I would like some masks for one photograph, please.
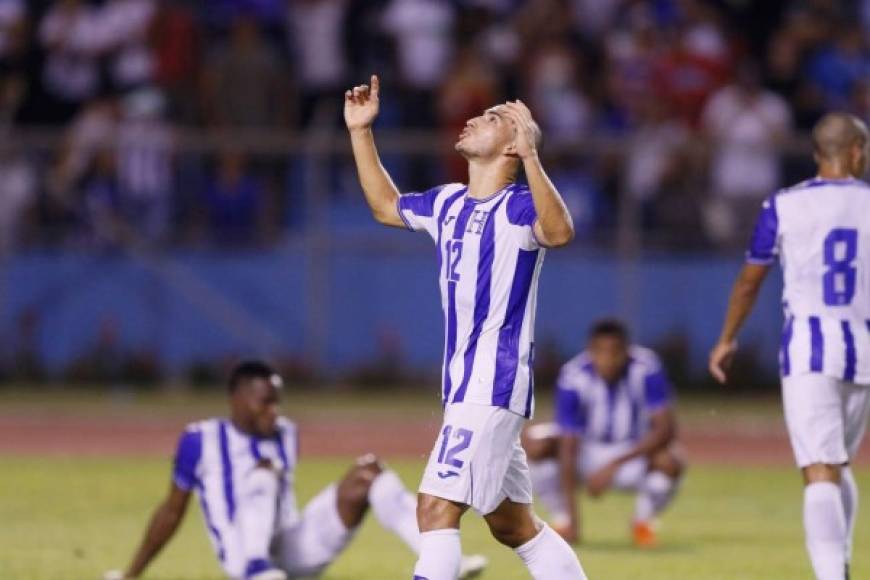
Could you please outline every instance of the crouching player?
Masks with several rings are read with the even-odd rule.
[[[669,382],[657,356],[648,349],[630,344],[627,329],[616,320],[603,320],[593,326],[589,335],[587,349],[564,365],[559,376],[556,395],[556,423],[532,426],[525,433],[524,442],[529,458],[534,489],[552,517],[552,526],[569,542],[579,542],[581,528],[575,493],[581,481],[591,497],[599,497],[610,489],[636,493],[636,505],[632,525],[634,542],[641,547],[656,544],[655,518],[673,499],[685,466],[675,451],[676,421],[672,407]]]
[[[296,426],[277,412],[283,380],[263,362],[245,362],[234,369],[229,382],[230,419],[208,419],[188,426],[179,441],[169,495],[156,510],[141,544],[126,572],[107,572],[106,578],[137,578],[170,539],[179,526],[193,491],[197,493],[210,539],[222,567],[229,577],[262,580],[317,576],[342,552],[370,507],[381,525],[396,534],[417,554],[420,542],[415,513],[416,501],[393,471],[385,469],[373,455],[362,456],[339,482],[329,486],[313,498],[300,513],[297,509],[294,488],[295,470],[298,458]],[[487,564],[482,556],[463,558],[463,577],[473,577]]]

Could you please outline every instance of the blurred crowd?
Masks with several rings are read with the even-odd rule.
[[[380,72],[383,88],[381,128],[430,131],[448,139],[459,132],[466,119],[494,102],[519,96],[529,104],[543,128],[548,166],[569,204],[581,234],[591,240],[625,218],[672,245],[732,247],[743,240],[761,199],[783,184],[808,176],[807,157],[788,148],[828,109],[843,109],[870,120],[870,0],[324,0],[0,0],[0,129],[7,135],[0,153],[0,250],[45,245],[110,248],[133,243],[241,247],[268,245],[307,219],[301,192],[311,185],[303,162],[277,148],[272,155],[254,156],[230,136],[233,130],[301,137],[316,129],[340,129],[343,89]],[[386,160],[406,189],[465,178],[463,163],[436,146],[431,154],[389,155]],[[326,187],[337,205],[359,202],[348,156],[332,157]],[[16,147],[17,130],[52,127],[62,136],[52,148]],[[193,129],[205,136],[206,147],[186,150],[178,136]]]

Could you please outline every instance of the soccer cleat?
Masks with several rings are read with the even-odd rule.
[[[655,527],[653,522],[637,521],[633,523],[632,529],[633,541],[636,547],[647,548],[656,546],[658,542]]]
[[[248,580],[287,580],[288,576],[285,572],[275,567],[267,560],[259,559],[249,561],[246,567],[245,578]]]
[[[458,580],[466,580],[478,577],[484,570],[488,564],[488,559],[482,555],[470,555],[461,557],[460,570]]]

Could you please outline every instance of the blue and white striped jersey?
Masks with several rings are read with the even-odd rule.
[[[545,252],[534,236],[533,227],[537,217],[530,192],[526,186],[513,184],[485,199],[477,200],[467,196],[467,187],[461,184],[452,184],[434,188],[424,193],[403,195],[398,200],[399,213],[410,230],[424,230],[435,240],[438,250],[440,286],[445,323],[445,350],[442,376],[444,404],[462,402],[502,407],[528,418],[533,414],[533,363],[534,323],[538,281]]]
[[[240,480],[263,459],[268,459],[282,471],[281,489],[276,526],[284,528],[299,522],[294,486],[294,473],[298,455],[296,426],[284,417],[278,419],[278,432],[274,438],[258,438],[242,432],[235,428],[228,419],[210,419],[190,424],[180,438],[174,462],[173,480],[180,489],[197,492],[212,545],[225,568],[227,555],[241,553],[236,548],[243,541],[235,524],[237,507],[240,500]],[[237,564],[229,568],[238,568]]]
[[[622,377],[613,384],[609,384],[598,375],[587,352],[580,353],[563,366],[558,379],[555,404],[556,423],[563,432],[579,434],[586,441],[601,443],[615,443],[638,440],[648,431],[651,414],[670,405],[672,400],[670,384],[657,355],[649,349],[638,346],[631,346],[629,362]]]
[[[870,384],[870,185],[858,179],[827,180],[815,178],[778,192],[764,202],[747,255],[748,263],[772,264],[778,255],[785,275],[783,298],[785,321],[780,359],[782,376],[818,373],[855,383]]]

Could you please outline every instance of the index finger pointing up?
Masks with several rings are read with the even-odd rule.
[[[373,74],[371,77],[370,81],[371,93],[373,97],[377,98],[379,91],[379,80],[378,76]]]

